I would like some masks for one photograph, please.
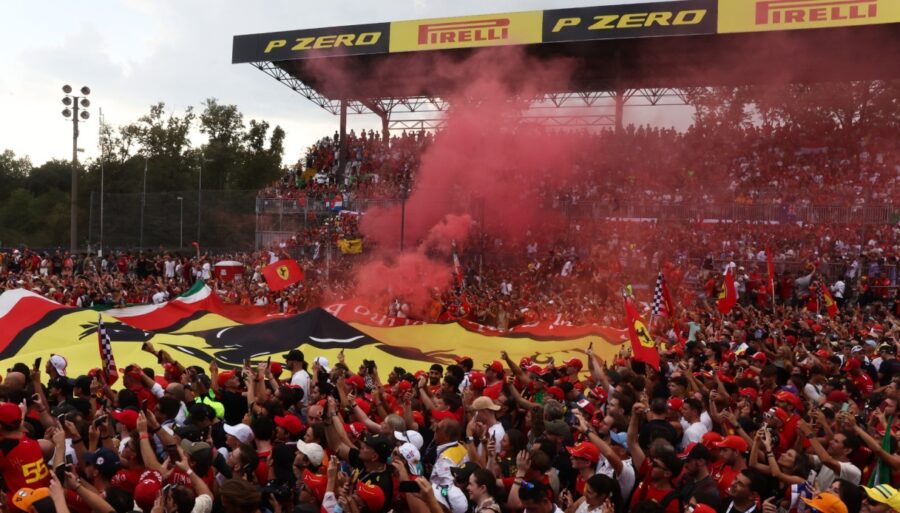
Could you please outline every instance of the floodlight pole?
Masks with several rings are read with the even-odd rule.
[[[90,89],[84,85],[80,90],[82,96],[70,95],[73,91],[72,86],[64,85],[62,89],[65,95],[62,101],[64,105],[73,107],[71,112],[67,107],[62,113],[67,119],[71,115],[73,124],[71,184],[70,197],[70,252],[73,256],[77,250],[77,222],[78,160],[77,151],[78,153],[79,119],[82,115],[84,120],[89,119],[89,114],[86,110],[79,113],[80,108],[86,109],[91,104],[86,98],[90,93]]]
[[[70,206],[70,252],[74,259],[77,248],[77,202],[78,172],[77,141],[79,134],[79,130],[78,126],[79,120],[79,107],[78,102],[79,98],[75,95],[74,99],[73,116],[72,115],[73,127],[72,160],[71,179]]]

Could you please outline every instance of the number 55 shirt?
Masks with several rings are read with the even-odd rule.
[[[5,491],[11,498],[17,490],[27,487],[35,489],[49,486],[50,482],[49,470],[43,459],[43,454],[38,442],[22,434],[21,439],[11,438],[0,439],[0,473],[5,484]]]

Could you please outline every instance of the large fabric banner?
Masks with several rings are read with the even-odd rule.
[[[268,315],[263,309],[224,304],[208,287],[199,284],[185,296],[160,305],[146,305],[105,311],[99,314],[111,342],[116,361],[123,367],[132,363],[144,366],[156,366],[155,358],[141,349],[144,342],[150,342],[158,349],[165,349],[185,365],[207,366],[214,360],[223,368],[239,367],[245,359],[260,363],[271,356],[274,361],[282,361],[282,354],[299,347],[310,361],[317,356],[325,356],[333,363],[342,349],[352,369],[364,359],[374,359],[382,369],[400,365],[410,371],[427,368],[431,363],[452,364],[457,356],[466,354],[479,363],[498,359],[500,351],[507,351],[514,360],[528,355],[540,364],[548,363],[552,357],[558,362],[583,355],[591,341],[595,351],[607,360],[617,353],[622,331],[608,330],[609,337],[588,333],[578,337],[566,336],[555,340],[531,338],[522,334],[503,336],[506,332],[482,333],[457,323],[443,324],[411,323],[395,327],[376,327],[377,323],[347,322],[320,308],[295,315]],[[68,358],[70,376],[77,376],[101,365],[97,347],[98,313],[93,310],[66,307],[26,290],[5,291],[0,298],[0,370],[9,369],[16,361],[30,365],[39,356],[46,360],[52,352]]]

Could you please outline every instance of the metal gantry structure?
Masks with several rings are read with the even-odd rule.
[[[623,124],[623,107],[686,106],[689,93],[697,88],[635,88],[604,91],[588,91],[544,93],[532,98],[524,99],[529,105],[520,118],[521,122],[559,128],[621,128]],[[266,61],[251,64],[256,68],[331,114],[342,117],[348,114],[373,114],[382,119],[382,129],[386,136],[392,130],[439,130],[445,125],[447,113],[453,108],[450,102],[444,98],[432,96],[385,97],[361,99],[340,99],[327,97],[274,62]],[[521,97],[512,101],[524,101]]]

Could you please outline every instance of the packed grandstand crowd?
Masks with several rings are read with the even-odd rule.
[[[521,241],[485,240],[477,233],[462,248],[462,280],[424,305],[404,305],[405,297],[389,297],[374,307],[384,313],[436,322],[462,318],[502,329],[543,318],[622,327],[622,285],[631,284],[639,299],[649,302],[657,272],[663,271],[679,309],[653,326],[660,345],[660,370],[636,360],[627,349],[607,361],[585,348],[583,357],[544,364],[499,353],[495,361],[475,361],[464,355],[431,367],[385,369],[370,361],[330,361],[305,349],[234,369],[186,366],[168,352],[146,345],[159,364],[145,368],[129,364],[114,388],[98,373],[70,376],[64,348],[40,362],[19,362],[6,371],[0,393],[0,463],[6,507],[10,511],[200,513],[216,512],[439,513],[877,513],[900,512],[900,419],[896,413],[900,390],[900,302],[897,297],[897,258],[900,254],[900,224],[659,222],[637,230],[634,222],[605,220],[556,235],[526,234]],[[165,302],[202,279],[227,302],[291,313],[354,297],[354,265],[367,256],[334,250],[337,239],[359,237],[358,216],[331,210],[290,239],[256,252],[190,255],[167,251],[114,251],[101,257],[19,248],[0,253],[0,291],[22,287],[71,306],[96,307]],[[582,182],[552,191],[550,202],[624,202],[630,173],[647,176],[641,166],[662,169],[686,160],[670,151],[696,151],[696,167],[653,175],[657,182],[640,184],[644,197],[671,203],[723,200],[741,203],[898,204],[897,140],[876,141],[858,157],[812,147],[789,152],[763,150],[762,135],[750,128],[729,155],[710,155],[688,143],[691,134],[632,128],[625,133],[582,136],[628,139],[605,154],[588,156]],[[414,179],[418,160],[432,136],[404,133],[386,147],[376,134],[363,132],[348,141],[346,183],[336,184],[336,138],[325,138],[310,149],[303,166],[259,194],[265,198],[351,202],[354,197],[393,198]],[[303,283],[276,293],[266,287],[260,269],[287,255],[297,259],[306,273]],[[840,308],[834,316],[807,307],[812,281],[823,280]],[[725,268],[732,268],[739,305],[725,317],[715,310]],[[240,280],[217,281],[213,266],[220,260],[236,260],[245,267]],[[768,251],[776,268],[774,291],[767,288]]]

